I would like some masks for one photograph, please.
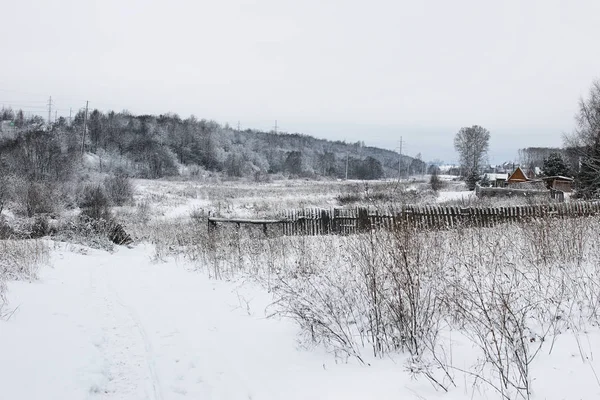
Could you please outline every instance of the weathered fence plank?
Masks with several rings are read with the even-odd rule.
[[[378,210],[370,211],[367,207],[345,208],[331,208],[327,209],[311,208],[287,210],[278,213],[277,217],[272,219],[208,218],[208,228],[212,231],[218,224],[232,223],[239,227],[241,224],[261,225],[266,234],[268,225],[281,225],[276,230],[285,236],[302,235],[316,235],[339,234],[347,235],[370,231],[374,229],[386,229],[390,230],[407,228],[425,230],[454,228],[459,226],[482,227],[491,227],[508,222],[531,221],[544,218],[573,218],[600,215],[600,202],[574,202],[572,203],[554,203],[522,206],[476,207],[403,205],[398,211],[385,213]]]

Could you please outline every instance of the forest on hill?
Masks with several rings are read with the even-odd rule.
[[[36,180],[45,178],[61,179],[60,175],[68,172],[84,153],[95,155],[101,172],[124,171],[130,176],[152,179],[183,174],[196,175],[211,172],[232,178],[245,177],[260,180],[272,175],[284,177],[317,178],[321,177],[359,179],[397,178],[401,174],[405,176],[425,171],[426,164],[417,157],[401,156],[393,151],[367,146],[362,142],[350,143],[320,139],[297,133],[292,134],[260,131],[250,129],[239,131],[212,121],[193,117],[183,119],[176,114],[148,115],[133,115],[127,112],[102,112],[94,109],[86,116],[82,110],[70,121],[61,117],[49,126],[40,116],[25,118],[22,111],[3,108],[0,112],[0,168],[9,173],[25,174]]]

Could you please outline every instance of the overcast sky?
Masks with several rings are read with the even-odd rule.
[[[394,149],[402,136],[405,154],[422,153],[424,159],[456,160],[452,139],[461,126],[482,125],[491,131],[490,159],[493,163],[516,158],[517,149],[529,146],[561,146],[563,133],[573,130],[578,99],[587,92],[593,80],[600,78],[600,0],[555,1],[503,0],[372,1],[282,0],[173,0],[167,1],[133,0],[5,0],[1,7],[0,104],[42,114],[49,95],[54,99],[60,116],[83,106],[88,99],[91,107],[146,113],[176,112],[183,117],[193,115],[244,128],[271,129],[277,119],[280,130],[305,133],[324,138],[353,141]]]

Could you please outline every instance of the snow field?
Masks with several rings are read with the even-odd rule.
[[[10,320],[0,322],[0,392],[2,398],[13,399],[57,398],[64,399],[104,398],[109,399],[223,399],[394,398],[408,390],[418,390],[419,384],[398,373],[397,365],[388,360],[371,369],[362,367],[353,362],[341,364],[319,348],[308,350],[299,348],[296,338],[298,331],[292,321],[265,318],[265,309],[271,297],[256,285],[211,280],[172,261],[158,264],[149,262],[152,251],[147,245],[132,249],[120,249],[114,254],[82,248],[77,251],[64,248],[53,251],[53,267],[42,270],[38,283],[14,282],[10,284],[11,307],[19,307]]]
[[[503,396],[480,378],[499,384],[497,371],[486,361],[481,345],[494,342],[490,336],[477,337],[463,316],[451,314],[457,305],[479,306],[465,295],[477,287],[485,289],[484,304],[497,318],[511,317],[494,304],[506,299],[527,309],[525,326],[529,356],[542,347],[528,365],[532,399],[600,399],[600,363],[595,352],[599,348],[600,264],[598,220],[594,218],[484,229],[429,233],[416,242],[410,238],[407,271],[422,274],[415,299],[426,303],[432,290],[463,290],[452,301],[415,316],[424,329],[420,339],[435,340],[417,358],[396,347],[394,324],[385,308],[369,300],[365,277],[375,276],[380,283],[378,295],[402,292],[408,287],[395,284],[391,260],[401,260],[402,241],[382,236],[266,238],[260,232],[219,230],[213,237],[207,236],[202,218],[189,220],[189,213],[253,216],[292,204],[334,202],[341,189],[333,184],[277,183],[254,187],[233,184],[203,188],[181,182],[137,181],[137,201],[149,201],[149,219],[140,221],[136,207],[122,207],[116,211],[129,218],[127,227],[145,241],[134,248],[117,247],[115,254],[71,244],[52,244],[52,267],[42,267],[37,282],[8,282],[8,308],[15,311],[8,320],[0,321],[0,399],[60,398],[155,399],[307,399],[398,399],[499,399]],[[328,321],[330,333],[346,332],[349,341],[343,343],[314,330],[315,320],[301,320],[307,308],[321,321]],[[380,308],[382,350],[374,357],[370,318],[376,306]],[[487,322],[504,340],[522,338],[495,325],[496,319]],[[508,387],[504,398],[528,398],[523,393]],[[448,394],[424,375],[428,372],[448,389]],[[503,353],[513,378],[516,370],[508,353]],[[433,361],[431,349],[436,350],[441,362]],[[439,325],[432,327],[422,323],[428,318]],[[346,347],[351,344],[364,365]],[[467,192],[439,196],[449,199]],[[447,369],[454,383],[447,379],[443,368]],[[505,340],[502,351],[512,350]],[[377,250],[370,258],[369,245]]]

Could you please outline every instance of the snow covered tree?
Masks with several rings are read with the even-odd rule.
[[[545,176],[569,176],[570,174],[569,168],[559,152],[552,153],[544,160],[542,169]]]
[[[489,187],[491,186],[491,182],[487,174],[486,173],[480,181],[480,186],[483,187]]]
[[[578,196],[586,198],[597,197],[600,193],[600,80],[593,82],[587,99],[581,98],[579,102],[579,111],[576,117],[577,127],[573,135],[567,138],[567,144],[571,147],[578,149],[580,157],[580,165],[576,178],[577,192]]]
[[[473,190],[475,189],[477,184],[480,180],[481,179],[479,173],[475,170],[471,170],[465,178],[466,185],[468,190]]]
[[[481,126],[475,125],[474,126],[461,128],[454,138],[454,146],[459,155],[462,175],[467,181],[468,186],[474,188],[475,184],[478,180],[486,159],[489,146],[490,132]]]
[[[284,167],[287,172],[292,175],[301,175],[303,170],[303,157],[301,151],[292,151],[287,154]]]
[[[20,109],[19,109],[16,114],[15,121],[15,125],[17,128],[21,128],[25,126],[25,117],[23,111]]]

